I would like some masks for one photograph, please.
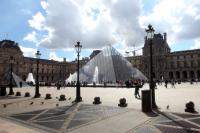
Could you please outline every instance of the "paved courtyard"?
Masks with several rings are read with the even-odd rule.
[[[200,132],[200,114],[191,114],[184,112],[186,102],[191,101],[195,102],[195,109],[198,113],[200,110],[200,100],[199,96],[200,92],[200,83],[196,84],[183,83],[181,84],[177,84],[172,89],[170,84],[167,89],[162,85],[158,85],[156,91],[156,102],[160,109],[159,111],[152,114],[146,114],[141,112],[141,100],[135,99],[134,94],[134,88],[97,88],[93,87],[89,88],[81,88],[81,95],[84,101],[76,105],[71,103],[75,98],[75,87],[65,87],[58,90],[54,87],[40,87],[41,98],[33,99],[34,93],[34,87],[26,88],[14,88],[14,92],[20,91],[23,95],[20,97],[12,96],[0,97],[0,133],[9,132],[32,132],[30,133],[39,132],[71,132],[75,133],[82,132],[115,132],[123,133],[142,132],[162,132],[166,133],[175,132]],[[121,98],[126,98],[128,105],[126,108],[118,107],[119,99]],[[95,96],[101,97],[102,105],[92,105]],[[66,101],[59,101],[60,94],[66,94]],[[44,99],[46,93],[50,93],[53,99],[47,100]],[[24,96],[25,92],[30,92],[32,97],[25,98]],[[144,90],[150,88],[147,84],[140,90]]]

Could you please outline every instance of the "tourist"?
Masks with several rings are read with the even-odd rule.
[[[171,85],[171,88],[175,88],[175,81],[173,79],[171,82],[172,87]]]
[[[196,77],[195,81],[197,85],[198,82],[198,79]]]
[[[19,85],[20,83],[20,88],[22,88],[22,82],[20,80]]]
[[[61,85],[58,81],[57,83],[56,87],[57,85],[57,90],[60,90],[61,86]]]
[[[139,81],[136,81],[135,84],[135,98],[141,99],[140,98],[139,90],[140,86],[141,86]]]
[[[129,80],[126,80],[125,83],[126,87],[129,88],[130,86]]]
[[[190,84],[193,84],[194,79],[191,79],[190,82]]]
[[[94,81],[93,83],[93,87],[96,87],[96,83]]]
[[[168,80],[165,80],[165,86],[167,89]]]

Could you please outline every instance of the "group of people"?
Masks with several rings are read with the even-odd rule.
[[[175,84],[178,83],[180,84],[180,81],[177,82],[176,80],[170,80],[172,81],[165,80],[165,88],[167,88],[168,84],[171,83],[171,88],[175,88]]]
[[[139,84],[141,86],[143,86],[144,82],[143,80],[136,79],[134,80],[129,80],[125,81],[125,85],[127,88],[132,87],[134,87]]]

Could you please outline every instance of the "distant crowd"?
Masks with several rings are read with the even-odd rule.
[[[129,79],[131,80],[121,81],[123,80],[118,80],[114,82],[112,81],[103,82],[99,84],[94,82],[92,84],[87,82],[80,82],[80,86],[85,87],[97,87],[97,86],[101,87],[105,87],[110,86],[115,87],[113,86],[118,87],[135,88],[136,86],[140,88],[142,88],[145,83],[148,83],[148,81],[136,79]],[[171,79],[173,80],[153,80],[153,84],[154,88],[157,88],[157,85],[161,85],[164,84],[166,88],[168,88],[170,84],[172,88],[176,88],[175,87],[176,84],[180,84],[186,81],[177,80]],[[56,86],[57,88],[64,87],[72,87],[76,86],[77,82],[75,81],[67,82],[61,81],[59,81],[55,83],[51,83],[39,82],[40,87],[41,86]],[[190,79],[190,84],[196,83],[200,81],[192,79],[191,81]],[[35,85],[33,82],[27,83],[32,86]],[[21,84],[20,85],[21,87]]]

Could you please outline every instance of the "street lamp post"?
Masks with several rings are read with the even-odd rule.
[[[9,95],[14,95],[13,86],[12,82],[13,78],[12,73],[13,73],[13,69],[14,59],[12,55],[10,58],[10,88]]]
[[[150,81],[149,86],[151,91],[152,101],[152,108],[155,108],[153,109],[157,108],[157,106],[155,100],[155,87],[153,79],[153,65],[152,50],[152,42],[154,35],[154,31],[155,31],[153,27],[151,27],[153,26],[149,24],[148,27],[148,29],[146,29],[147,35],[148,40],[150,41],[149,44],[150,59],[150,69],[149,67],[150,73],[149,72]]]
[[[82,98],[80,92],[80,88],[79,73],[79,58],[82,46],[82,44],[81,46],[79,40],[75,46],[77,54],[77,76],[76,91],[76,97],[75,102],[81,102],[82,100]]]
[[[65,79],[66,77],[66,58],[64,58],[64,69],[63,82],[64,88],[66,85]]]
[[[38,78],[39,74],[38,75],[39,67],[39,61],[41,54],[39,50],[38,50],[36,54],[35,53],[37,60],[37,66],[36,77],[36,81],[35,94],[34,98],[39,98],[40,97],[39,88],[39,82]]]

